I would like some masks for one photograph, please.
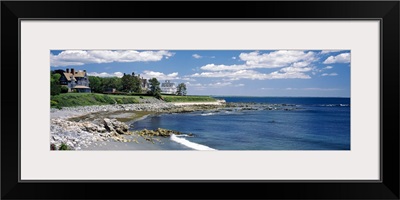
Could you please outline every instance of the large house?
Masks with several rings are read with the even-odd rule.
[[[169,81],[171,80],[166,80],[163,84],[162,82],[160,89],[161,87],[161,93],[164,94],[176,94],[177,89],[175,85],[175,83],[171,82]]]
[[[149,89],[150,88],[148,80],[143,78],[140,78],[140,83],[142,92],[147,92]]]
[[[76,91],[77,92],[86,92],[90,93],[92,91],[91,90],[89,86],[89,78],[88,78],[86,70],[80,71],[75,71],[73,67],[70,71],[67,67],[66,71],[61,73],[60,81],[60,85],[68,87],[68,92]]]

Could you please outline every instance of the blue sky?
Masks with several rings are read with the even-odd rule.
[[[51,70],[71,68],[78,70],[87,70],[89,75],[103,77],[120,76],[124,73],[134,73],[146,78],[157,78],[161,82],[168,80],[177,83],[186,83],[189,95],[224,95],[247,96],[291,96],[314,97],[350,97],[350,51],[345,50],[223,50],[113,50],[51,50],[50,55]]]

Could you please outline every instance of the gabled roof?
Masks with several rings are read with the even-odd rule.
[[[77,71],[76,73],[75,71],[75,74],[65,72],[63,73],[67,80],[70,81],[72,76],[75,77],[84,77],[86,72],[81,71]]]
[[[85,89],[89,89],[91,88],[86,86],[80,85],[76,85],[76,86],[72,88],[77,89],[83,88]]]

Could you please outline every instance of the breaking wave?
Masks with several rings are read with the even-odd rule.
[[[179,143],[193,149],[198,150],[217,150],[212,148],[211,148],[207,146],[199,144],[192,142],[189,141],[184,138],[181,138],[177,136],[174,134],[173,133],[170,137],[171,140],[175,142]]]

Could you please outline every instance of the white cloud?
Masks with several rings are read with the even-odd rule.
[[[207,86],[212,87],[217,87],[215,88],[221,87],[230,86],[233,84],[230,82],[215,82],[217,83],[213,83],[207,84]]]
[[[337,91],[342,89],[336,88],[287,88],[284,90],[296,90],[311,91]]]
[[[311,51],[307,52],[303,51],[298,51],[278,50],[280,51],[269,52],[271,53],[260,54],[259,52],[243,53],[240,54],[239,57],[241,60],[245,61],[247,66],[253,66],[253,68],[272,68],[283,67],[300,62],[302,66],[305,66],[312,62],[317,60],[315,53]]]
[[[148,79],[155,78],[159,80],[170,80],[181,79],[178,76],[178,72],[174,72],[169,74],[165,74],[161,72],[150,71],[146,70],[147,71],[143,71],[143,74],[142,72],[141,77]]]
[[[322,63],[326,64],[341,63],[349,63],[350,61],[350,53],[344,53],[340,54],[336,56],[330,56]]]
[[[297,67],[285,67],[287,68],[283,68],[279,71],[289,73],[304,72],[308,72],[312,70],[314,68],[308,67],[301,68]]]
[[[187,77],[183,78],[182,79],[182,80],[187,81],[197,81],[195,79]]]
[[[238,60],[244,61],[244,64],[235,64],[231,65],[217,64],[208,64],[199,68],[205,72],[192,74],[192,77],[200,77],[223,78],[230,80],[248,79],[257,80],[275,79],[298,78],[308,79],[310,76],[304,73],[312,71],[315,67],[311,64],[319,59],[314,52],[310,51],[309,52],[303,51],[289,51],[284,50],[280,51],[275,51],[268,53],[261,54],[261,53],[257,51],[248,53],[240,53]],[[280,70],[267,74],[258,72],[254,69],[264,69],[267,68],[281,68]],[[236,57],[232,57],[232,59],[236,59]]]
[[[332,69],[334,67],[330,66],[328,66],[324,68],[322,69]]]
[[[320,76],[336,76],[339,74],[335,73],[324,73]]]
[[[222,65],[208,64],[206,65],[201,67],[200,69],[207,71],[236,71],[245,69],[249,68],[248,66],[244,65]]]
[[[208,72],[196,73],[190,76],[193,77],[198,77],[219,78],[229,78],[233,80],[246,79],[258,80],[275,79],[282,79],[293,78],[308,79],[311,77],[301,72],[284,73],[278,72],[273,72],[269,74],[262,73],[252,70],[239,70],[237,71],[228,71]]]
[[[237,58],[234,56],[231,58],[235,60]]]
[[[118,50],[114,51],[108,50],[67,50],[57,54],[59,55],[50,54],[50,65],[54,67],[65,66],[75,66],[93,63],[101,63],[124,62],[138,62],[159,61],[165,58],[173,56],[175,54],[170,52],[162,50],[163,51],[146,51],[124,50]]]
[[[214,88],[231,87],[242,87],[246,85],[242,84],[233,84],[232,82],[226,81],[222,81],[224,82],[218,82],[205,84],[197,83],[186,82],[185,84],[189,87],[191,87],[199,89]]]
[[[105,77],[117,77],[121,78],[123,75],[123,73],[121,72],[108,73],[104,72],[100,73],[94,72],[88,72],[88,76],[92,76]]]
[[[334,53],[339,52],[344,50],[324,50],[319,53],[323,54]]]
[[[194,54],[191,56],[197,59],[199,59],[203,57],[198,54]]]

